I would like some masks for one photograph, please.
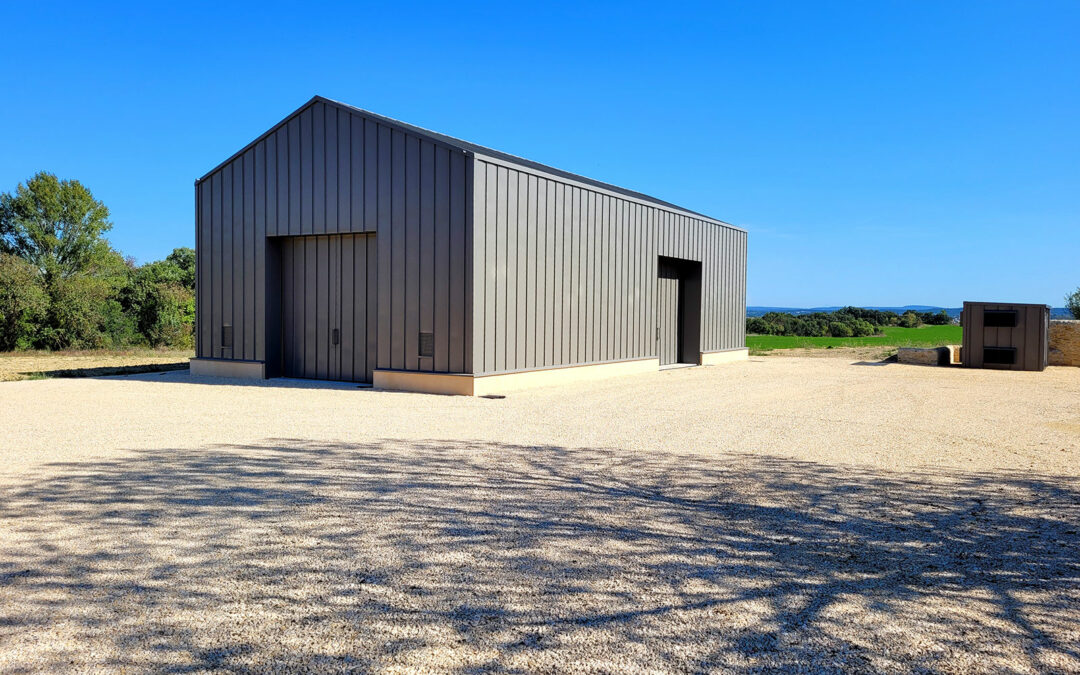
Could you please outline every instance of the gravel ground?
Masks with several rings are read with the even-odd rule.
[[[848,363],[840,359],[753,358],[749,362],[628,377],[579,387],[539,389],[493,400],[403,394],[295,381],[248,385],[192,379],[185,371],[111,378],[4,383],[0,392],[0,672],[597,671],[1080,672],[1080,368],[1023,373]]]

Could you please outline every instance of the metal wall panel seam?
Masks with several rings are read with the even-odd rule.
[[[195,308],[196,324],[194,328],[195,350],[196,359],[205,357],[202,341],[204,319],[203,308],[203,296],[205,285],[202,276],[206,264],[202,261],[204,250],[202,233],[203,227],[203,191],[200,184],[196,183],[195,188],[196,228],[195,251]]]
[[[405,139],[404,223],[405,227],[404,250],[405,261],[403,317],[404,327],[404,367],[408,369],[419,369],[419,346],[420,252],[420,172],[420,139],[408,135]]]
[[[495,368],[496,361],[496,320],[497,294],[496,289],[498,268],[497,263],[497,216],[499,204],[498,199],[498,170],[483,162],[484,174],[485,207],[484,228],[485,232],[483,266],[485,282],[483,343],[484,343],[484,360],[479,372],[486,372]]]
[[[464,206],[465,219],[463,225],[465,233],[464,247],[465,259],[464,287],[462,291],[464,295],[465,320],[463,339],[463,372],[473,373],[476,361],[475,328],[476,315],[475,296],[477,285],[475,259],[476,215],[476,193],[475,160],[470,153],[464,159],[465,178],[464,176],[466,202]]]
[[[231,358],[235,357],[235,347],[236,341],[235,324],[233,320],[235,292],[234,265],[233,251],[234,245],[235,227],[233,221],[233,212],[234,204],[232,184],[235,171],[235,164],[224,172],[222,178],[222,202],[221,206],[223,235],[222,254],[222,324],[227,320],[233,327],[233,339],[232,346],[226,350],[223,345],[222,355]],[[226,205],[226,195],[229,199]]]
[[[540,169],[525,166],[521,164],[491,156],[474,150],[474,156],[490,164],[546,178],[555,182],[564,184],[581,190],[635,202],[647,207],[693,218],[699,218],[715,226],[744,231],[744,229],[726,222],[682,209],[673,205],[669,206],[605,188],[547,172]]]
[[[435,314],[435,345],[434,370],[441,372],[447,371],[449,362],[449,289],[448,284],[450,260],[451,178],[452,167],[451,155],[446,149],[437,148],[435,168],[436,174],[436,256],[435,285],[436,291]]]
[[[254,268],[253,327],[254,359],[266,361],[266,317],[265,313],[266,303],[265,285],[266,281],[265,257],[266,253],[266,200],[265,143],[261,142],[254,147],[253,161],[254,175],[253,213],[254,223],[253,241],[255,270]]]
[[[336,232],[353,232],[351,206],[352,173],[353,167],[351,133],[351,114],[337,114],[336,144],[337,180],[335,188],[337,199],[336,213],[337,217]]]
[[[391,165],[392,161],[390,132],[388,128],[375,125],[377,136],[377,165],[376,170],[378,175],[377,210],[376,228],[378,232],[378,249],[377,258],[379,262],[378,289],[378,316],[377,363],[380,368],[391,368],[392,328],[392,277],[394,232],[391,217]]]
[[[405,137],[400,131],[390,130],[391,157],[390,162],[390,207],[391,259],[389,318],[391,322],[390,341],[390,358],[391,368],[402,370],[405,366],[405,279],[406,267],[405,263],[406,245],[405,210]]]
[[[460,153],[449,153],[450,174],[449,179],[449,204],[450,212],[448,237],[449,241],[446,262],[448,278],[446,286],[448,296],[447,335],[448,360],[446,364],[447,372],[463,372],[466,346],[464,341],[465,325],[466,252],[464,247],[466,238],[466,157]]]
[[[323,179],[324,195],[324,229],[329,234],[335,234],[340,233],[338,207],[338,184],[339,176],[338,155],[339,151],[338,140],[337,109],[330,106],[324,106],[324,114],[325,118],[323,127],[324,137],[324,156],[325,166]]]
[[[244,304],[243,320],[245,325],[244,336],[244,359],[254,359],[256,346],[255,335],[255,281],[257,274],[255,267],[255,253],[257,246],[255,239],[254,198],[254,153],[250,150],[244,156],[243,206],[244,276],[244,286],[243,290]]]
[[[517,358],[517,275],[519,196],[519,172],[510,170],[507,176],[507,206],[505,262],[506,268],[505,314],[503,318],[505,325],[505,357],[502,367],[506,369],[516,368]]]
[[[311,120],[312,112],[310,108],[302,112],[299,118],[300,126],[300,207],[300,234],[313,234],[313,192],[312,188],[313,180],[312,157],[314,142]]]
[[[325,126],[325,106],[320,104],[312,107],[312,119],[311,126],[312,132],[311,173],[312,233],[323,234],[327,233],[326,212],[326,149]]]
[[[433,332],[434,320],[434,242],[435,238],[434,209],[434,147],[431,143],[423,142],[420,147],[419,215],[420,223],[419,251],[420,295],[418,314],[418,330],[424,332]],[[430,366],[434,367],[432,355]]]

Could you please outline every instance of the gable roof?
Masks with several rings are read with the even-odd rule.
[[[266,138],[308,107],[316,103],[330,105],[442,145],[461,152],[476,155],[482,159],[495,160],[553,176],[657,206],[668,210],[675,211],[741,231],[746,230],[731,224],[636,191],[631,190],[559,169],[530,160],[423,128],[344,103],[316,95],[302,106],[218,165],[197,180],[198,184]]]

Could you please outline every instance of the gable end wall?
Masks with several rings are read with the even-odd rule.
[[[273,237],[374,232],[376,253],[366,262],[371,279],[367,299],[373,333],[371,354],[355,366],[370,373],[373,368],[471,372],[468,311],[470,273],[468,159],[464,152],[366,117],[316,98],[196,184],[197,314],[196,354],[200,358],[265,361],[274,347],[272,320],[278,280],[275,274]],[[418,357],[418,332],[434,332],[434,358]],[[222,325],[233,325],[233,349],[221,346]]]

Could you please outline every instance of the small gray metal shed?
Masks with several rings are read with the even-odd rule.
[[[1044,370],[1048,363],[1048,341],[1050,306],[1038,304],[976,302],[964,302],[961,320],[963,330],[962,359],[964,367],[1039,371]]]

